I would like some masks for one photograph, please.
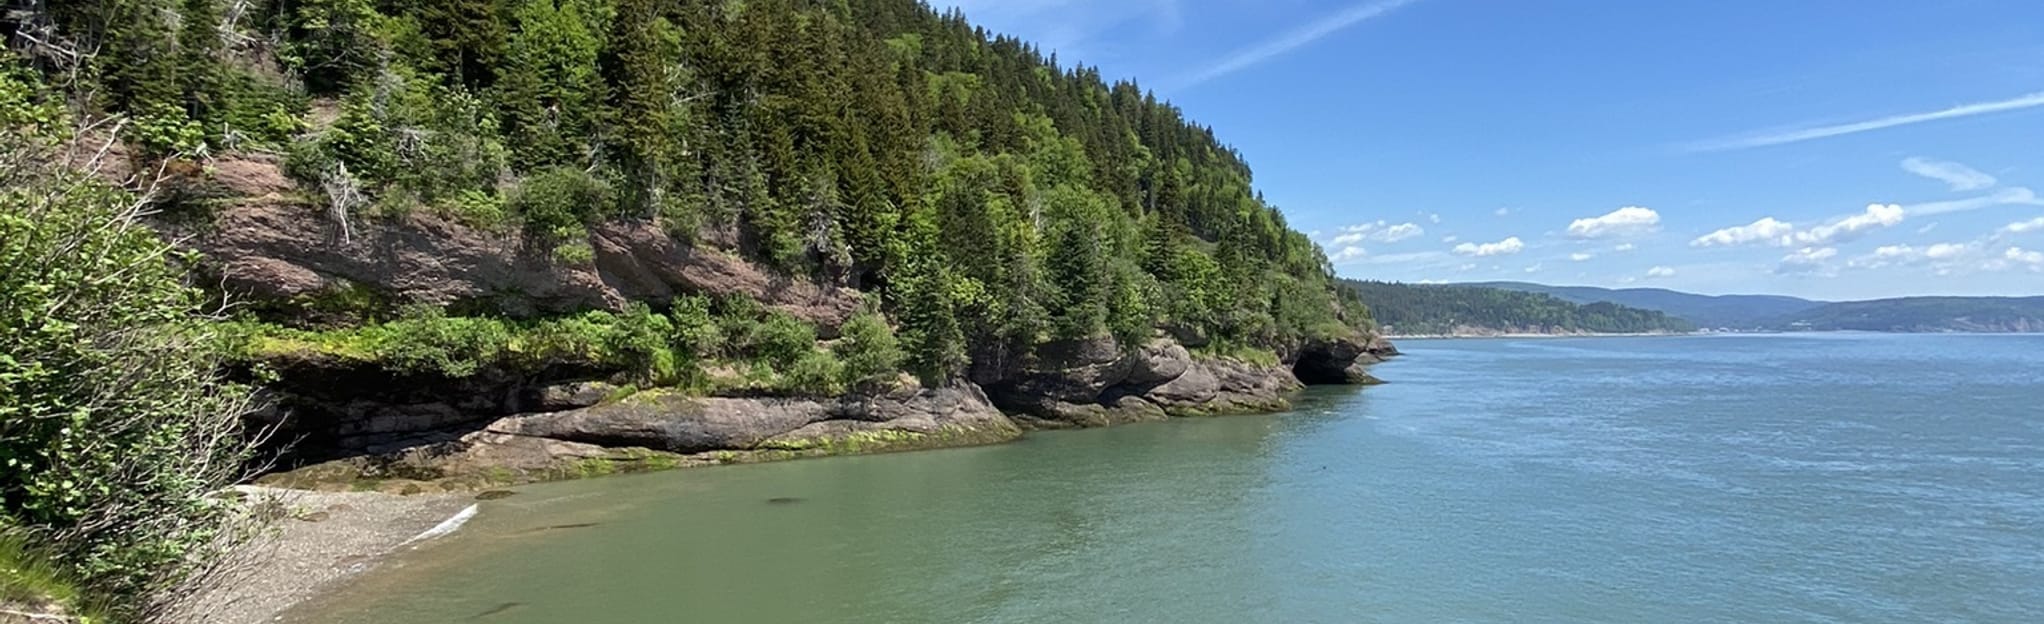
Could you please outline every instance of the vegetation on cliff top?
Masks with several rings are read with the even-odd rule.
[[[258,367],[287,367],[299,362],[330,358],[337,363],[377,366],[395,374],[460,379],[487,373],[531,375],[566,366],[611,375],[620,383],[724,395],[827,395],[888,384],[898,377],[903,356],[893,330],[877,312],[857,313],[839,328],[840,339],[819,344],[816,327],[784,312],[768,310],[746,297],[728,297],[714,300],[689,295],[675,300],[668,311],[657,311],[634,302],[623,312],[590,311],[573,317],[519,321],[486,317],[449,317],[430,307],[410,308],[401,318],[354,327],[306,331],[246,320],[225,325],[234,360]]]
[[[129,138],[156,154],[277,151],[320,207],[341,222],[424,210],[544,242],[562,264],[589,261],[588,226],[610,220],[655,220],[678,239],[725,246],[790,276],[851,286],[880,296],[911,368],[931,379],[957,375],[975,358],[1009,359],[1046,340],[1111,334],[1133,346],[1163,324],[1223,341],[1269,349],[1367,326],[1367,309],[1334,285],[1324,254],[1256,194],[1241,156],[1132,82],[1105,82],[1094,68],[1064,65],[1020,40],[993,35],[914,0],[751,0],[743,2],[623,0],[86,0],[56,4],[15,24],[40,26],[45,40],[102,50],[79,67],[89,86],[72,93],[88,106],[135,115]],[[45,72],[62,68],[61,54],[30,54]]]
[[[1424,285],[1365,281],[1351,283],[1371,305],[1376,319],[1390,333],[1412,335],[1450,334],[1468,330],[1549,333],[1628,333],[1696,331],[1695,324],[1659,312],[1603,303],[1575,304],[1548,295],[1495,288],[1455,285]]]

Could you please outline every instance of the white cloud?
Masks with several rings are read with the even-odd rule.
[[[1367,223],[1341,227],[1341,234],[1332,239],[1334,245],[1347,245],[1367,241],[1390,243],[1397,242],[1424,235],[1424,229],[1419,225],[1411,223],[1390,224],[1382,220],[1371,223]]]
[[[1431,224],[1437,224],[1441,223],[1441,216],[1437,213],[1427,213],[1426,215],[1429,220]]]
[[[1656,230],[1660,222],[1660,215],[1652,209],[1635,206],[1627,206],[1598,217],[1578,219],[1573,221],[1568,228],[1568,234],[1578,238],[1599,238],[1617,236],[1629,236],[1650,233]]]
[[[1501,217],[1510,215],[1512,211],[1510,207],[1500,207],[1494,211],[1494,214]]]
[[[1460,240],[1459,236],[1453,235],[1442,237],[1441,242],[1445,244],[1454,243]]]
[[[1472,243],[1463,243],[1454,247],[1453,252],[1461,255],[1482,257],[1517,254],[1523,250],[1525,246],[1522,240],[1515,236],[1493,243],[1476,244]]]
[[[1973,248],[1970,244],[1941,243],[1930,246],[1923,251],[1923,257],[1933,261],[1954,259],[1971,251]]]
[[[1803,248],[1784,256],[1775,272],[1785,274],[1823,272],[1826,267],[1826,261],[1837,256],[1839,252],[1836,248],[1827,247]]]
[[[2023,234],[2035,231],[2044,231],[2044,217],[2039,217],[2030,220],[2012,223],[2000,229],[1999,232],[2007,234]]]
[[[1692,240],[1690,244],[1696,247],[1729,246],[1753,243],[1762,243],[1782,247],[1823,247],[1842,242],[1849,242],[1875,229],[1894,226],[1905,220],[1908,212],[1900,206],[1891,204],[1870,204],[1863,213],[1833,219],[1822,224],[1805,229],[1799,229],[1790,223],[1767,216],[1748,225],[1724,228]]]
[[[1449,258],[1449,253],[1438,251],[1417,252],[1369,255],[1355,262],[1373,265],[1398,265],[1437,261]]]
[[[1942,182],[1949,186],[1952,191],[1971,191],[1992,188],[1997,182],[1996,178],[1962,164],[1954,162],[1930,160],[1918,157],[1913,157],[1901,161],[1900,166],[1910,173]]]
[[[1916,230],[1916,233],[1920,235],[1924,234],[1928,234],[1938,228],[1940,224],[1936,222],[1932,222],[1921,227]]]
[[[1975,242],[1958,243],[1939,243],[1923,247],[1916,247],[1908,245],[1888,245],[1879,247],[1869,254],[1852,259],[1847,264],[1854,268],[1875,269],[1896,265],[1928,265],[1938,269],[1940,274],[1960,270],[1981,256],[1981,246]]]
[[[1576,252],[1569,255],[1570,261],[1580,262],[1589,260],[1595,257],[1595,254],[1586,252]]]
[[[1220,62],[1197,73],[1182,81],[1179,86],[1190,87],[1248,68],[1307,45],[1352,26],[1390,13],[1413,3],[1418,0],[1385,0],[1358,5],[1322,18],[1305,26],[1254,46],[1236,52]]]
[[[1328,259],[1337,263],[1359,259],[1367,255],[1367,251],[1364,247],[1350,245],[1341,248]]]
[[[1874,229],[1889,227],[1900,223],[1906,218],[1904,209],[1897,205],[1870,204],[1863,213],[1834,220],[1785,237],[1781,245],[1798,244],[1814,246],[1850,241]]]
[[[2024,187],[2009,187],[1984,196],[1955,200],[1914,204],[1907,207],[1907,213],[1912,216],[1925,216],[1977,210],[1983,208],[2006,205],[2044,205],[2044,200],[2040,200],[2032,190]]]
[[[1677,274],[1674,268],[1666,266],[1656,266],[1649,269],[1647,273],[1647,277],[1652,278],[1661,278],[1672,277]]]
[[[1934,121],[2044,106],[2044,91],[2004,100],[1967,104],[1930,112],[1898,115],[1860,122],[1831,125],[1697,142],[1684,146],[1689,151],[1718,151],[1743,149],[1798,142]]]
[[[1458,272],[1467,272],[1477,268],[1477,265],[1472,263],[1466,263],[1457,267]]]
[[[1529,274],[1538,272],[1542,269],[1544,265],[1537,262],[1536,264],[1529,266],[1524,269],[1524,272]]]
[[[2044,271],[2044,252],[2025,250],[2019,247],[2010,247],[2004,252],[2003,257],[2006,261],[2025,266],[2033,271]]]
[[[1627,242],[1629,243],[1622,243],[1614,247],[1614,251],[1621,252],[1628,252],[1636,249],[1636,244]]]
[[[1772,217],[1765,217],[1748,225],[1724,228],[1693,240],[1690,244],[1695,247],[1728,246],[1764,241],[1778,241],[1792,232],[1795,228],[1791,223],[1780,221]]]

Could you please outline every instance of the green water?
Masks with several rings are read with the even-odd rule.
[[[1924,336],[1779,336],[1407,342],[1410,357],[1379,367],[1388,387],[1310,391],[1294,412],[1042,434],[1005,446],[696,470],[545,485],[491,503],[463,532],[417,549],[286,618],[303,624],[797,622],[2040,622],[2044,609],[2044,337]]]

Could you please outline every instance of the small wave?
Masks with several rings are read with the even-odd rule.
[[[435,526],[401,543],[400,547],[445,536],[458,530],[477,514],[479,509],[477,505],[472,504]]]

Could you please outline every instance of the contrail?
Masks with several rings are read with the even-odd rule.
[[[1686,151],[1699,152],[1736,150],[1799,142],[1935,121],[2032,108],[2044,105],[2044,91],[2004,100],[1966,104],[1932,112],[1899,115],[1859,122],[1815,127],[1789,131],[1699,142],[1685,145]]]
[[[1233,73],[1284,54],[1352,26],[1385,15],[1419,0],[1387,0],[1380,2],[1363,4],[1323,18],[1313,23],[1253,47],[1239,51],[1221,62],[1184,80],[1179,87],[1191,87]]]

